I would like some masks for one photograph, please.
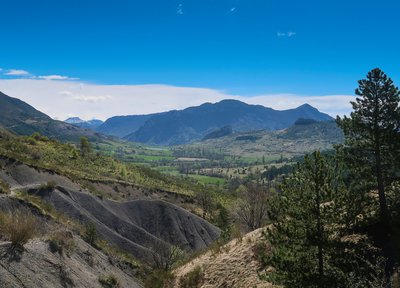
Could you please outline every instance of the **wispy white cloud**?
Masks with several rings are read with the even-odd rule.
[[[228,11],[232,13],[236,11],[236,7],[231,7],[233,8],[229,8],[231,9]]]
[[[73,93],[69,91],[60,91],[56,94],[63,96],[68,96],[66,97],[73,95]]]
[[[176,12],[178,15],[183,15],[184,14],[183,5],[184,4],[178,4]]]
[[[286,37],[290,38],[296,36],[297,33],[292,31],[288,31],[290,32],[277,32],[276,36],[277,35],[279,37]]]
[[[68,76],[58,75],[59,74],[44,75],[40,75],[38,76],[25,70],[19,69],[11,69],[5,70],[1,68],[0,67],[0,72],[4,75],[9,76],[11,76],[7,78],[19,78],[17,79],[26,78],[31,79],[52,80],[77,80],[80,78],[72,78]]]
[[[36,78],[47,80],[76,80],[79,78],[71,78],[67,76],[57,75],[44,75],[42,76],[37,76]]]
[[[80,95],[75,95],[77,96],[73,96],[73,99],[81,102],[96,103],[105,101],[109,99],[112,99],[112,96],[107,95],[105,96],[100,95],[98,96]]]
[[[28,71],[24,70],[15,69],[11,69],[4,72],[4,75],[13,76],[26,76],[31,74]]]
[[[332,116],[347,114],[352,110],[349,101],[354,100],[354,96],[348,95],[322,95],[315,96],[287,94],[265,94],[249,97],[241,95],[227,93],[214,89],[187,87],[180,87],[165,85],[100,85],[87,83],[80,81],[49,81],[38,79],[0,79],[0,91],[10,96],[19,98],[52,117],[59,119],[65,119],[72,114],[83,119],[90,119],[97,118],[103,120],[116,115],[124,115],[145,114],[186,108],[192,106],[196,106],[206,102],[214,103],[226,99],[236,99],[251,104],[258,104],[280,110],[294,108],[307,103]]]

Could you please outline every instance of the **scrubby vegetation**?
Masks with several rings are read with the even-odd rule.
[[[49,246],[52,252],[58,252],[61,256],[65,255],[70,256],[73,251],[75,247],[75,242],[72,234],[69,230],[61,229],[56,231],[51,235],[50,236],[48,242],[49,242]]]
[[[38,221],[36,217],[28,210],[17,210],[8,213],[4,212],[0,212],[0,233],[6,236],[7,240],[11,241],[12,247],[18,249],[23,249],[23,246],[32,238],[37,235]]]
[[[96,243],[98,239],[97,229],[96,228],[95,224],[91,223],[87,223],[89,224],[86,224],[85,229],[83,236],[83,239],[92,246],[95,247],[96,247]]]
[[[98,278],[99,283],[105,288],[117,288],[121,287],[119,282],[117,278],[113,275],[109,275],[107,276],[103,276]]]
[[[202,268],[197,266],[190,272],[180,279],[180,287],[183,288],[193,288],[200,287],[201,283],[202,283],[203,273]]]
[[[3,194],[7,194],[11,191],[10,190],[9,184],[1,179],[0,180],[0,193]]]
[[[146,278],[144,282],[144,287],[147,288],[174,288],[174,276],[171,271],[159,270],[153,270]]]
[[[13,137],[0,141],[0,155],[15,159],[27,164],[56,172],[77,180],[106,181],[112,181],[128,183],[150,189],[158,189],[187,194],[191,194],[196,185],[196,181],[185,181],[176,177],[164,175],[157,171],[146,167],[137,167],[136,165],[123,163],[110,157],[99,154],[90,153],[90,149],[87,148],[88,142],[83,138],[83,143],[81,149],[76,148],[73,144],[64,144],[36,134],[26,137]]]

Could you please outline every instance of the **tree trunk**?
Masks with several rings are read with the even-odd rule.
[[[388,211],[387,202],[386,198],[385,191],[384,181],[382,173],[382,167],[380,151],[379,143],[378,141],[375,148],[376,168],[376,176],[379,199],[381,223],[385,225],[385,226],[388,225],[389,218]]]
[[[393,270],[394,264],[394,259],[395,249],[393,245],[393,240],[391,234],[391,221],[388,209],[385,191],[385,187],[382,168],[381,157],[380,144],[378,140],[377,140],[375,145],[376,175],[378,190],[380,210],[380,219],[383,238],[384,243],[383,248],[383,253],[387,260],[385,267],[386,281],[387,287],[391,288],[391,275]]]
[[[319,182],[318,172],[316,169],[315,174],[315,183],[316,203],[317,221],[318,245],[317,243],[318,249],[318,272],[321,280],[323,279],[324,271],[323,250],[323,230],[321,218],[321,197],[320,192],[321,194]]]
[[[317,220],[318,232],[318,256],[318,269],[320,278],[322,279],[324,274],[324,270],[323,253],[323,230],[321,220],[320,212],[320,208],[318,208],[318,216]]]

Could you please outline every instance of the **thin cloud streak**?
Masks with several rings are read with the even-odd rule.
[[[251,104],[258,104],[280,110],[295,108],[303,104],[307,103],[332,116],[348,114],[351,110],[350,100],[354,100],[354,96],[348,95],[336,95],[314,96],[287,94],[268,94],[249,97],[226,93],[214,89],[187,87],[180,87],[165,85],[100,85],[76,81],[50,81],[38,79],[0,79],[0,91],[12,97],[19,98],[43,112],[54,118],[65,119],[72,115],[87,119],[97,118],[104,120],[115,115],[126,115],[145,114],[186,108],[192,106],[196,106],[208,102],[214,103],[226,99],[235,99]]]
[[[292,31],[288,31],[290,32],[277,32],[277,37],[285,37],[289,38],[293,37],[297,35],[297,33]]]
[[[67,76],[57,75],[46,75],[42,76],[37,76],[36,78],[40,79],[49,80],[76,80],[79,78],[71,78]]]
[[[28,71],[24,70],[14,69],[10,69],[3,73],[4,75],[13,76],[26,76],[31,74]]]
[[[177,7],[177,9],[176,13],[179,15],[183,15],[184,13],[183,8],[183,4],[179,4]]]
[[[38,76],[25,70],[21,69],[11,69],[5,70],[1,68],[0,69],[1,74],[8,76],[7,78],[12,79],[32,79],[53,80],[77,80],[80,78],[72,78],[68,76],[58,75],[59,74],[44,75],[40,75]]]

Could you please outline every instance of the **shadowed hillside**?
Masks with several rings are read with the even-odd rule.
[[[10,97],[0,92],[0,124],[6,128],[20,135],[30,135],[36,132],[38,132],[43,135],[65,141],[78,141],[81,136],[86,136],[93,140],[104,138],[101,134],[96,133],[91,130],[80,128],[70,124],[60,121],[54,120],[45,114],[37,110],[28,104],[16,98]]]
[[[97,131],[107,135],[110,135],[122,138],[136,131],[149,119],[156,114],[150,114],[146,115],[142,115],[122,116],[115,116],[108,119],[100,126],[96,128]]]

